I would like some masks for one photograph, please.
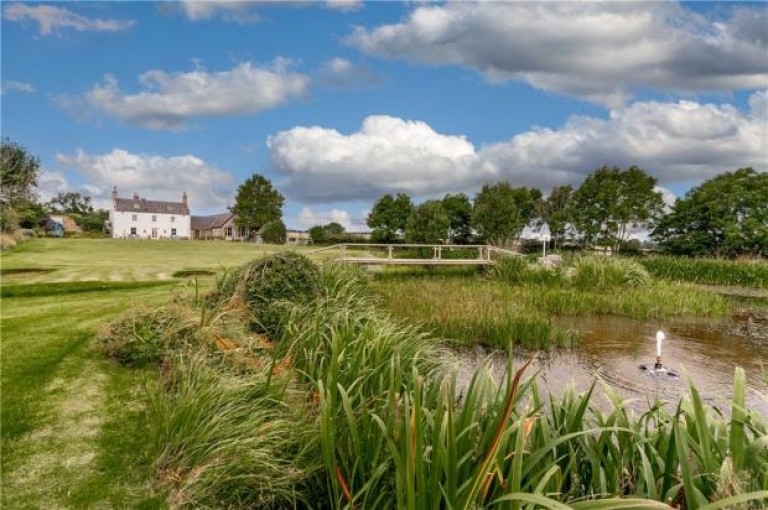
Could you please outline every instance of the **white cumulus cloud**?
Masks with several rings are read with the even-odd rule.
[[[60,36],[65,29],[69,29],[81,32],[115,32],[128,30],[135,24],[135,20],[125,20],[90,18],[74,12],[63,7],[42,4],[32,5],[20,3],[7,4],[3,11],[3,18],[8,21],[21,22],[33,21],[39,23],[39,35],[46,36],[55,34]]]
[[[355,231],[368,230],[364,217],[354,217],[346,210],[334,208],[324,211],[314,210],[310,207],[303,207],[296,218],[295,224],[301,229],[305,230],[318,225],[325,225],[333,222],[341,224],[347,231]]]
[[[328,9],[331,9],[343,11],[352,11],[357,10],[361,8],[363,4],[363,0],[326,0],[325,4]]]
[[[247,1],[237,0],[182,0],[178,5],[179,9],[187,19],[194,22],[207,21],[214,19],[219,19],[225,22],[241,24],[251,24],[260,21],[261,17],[257,11],[258,8],[271,7],[285,7],[298,8],[318,5],[317,1],[254,0]],[[340,11],[355,11],[362,7],[362,0],[325,0],[322,4],[325,8]]]
[[[253,3],[249,2],[233,0],[183,0],[179,5],[186,18],[192,21],[206,21],[218,17],[227,22],[242,24],[256,23],[260,20],[260,16],[252,10]]]
[[[382,77],[367,65],[361,64],[356,64],[344,58],[336,57],[323,62],[318,76],[320,82],[333,87],[349,89],[359,88],[376,85],[382,81]]]
[[[38,197],[41,202],[48,202],[59,193],[62,192],[71,191],[68,180],[62,171],[54,171],[43,169],[38,180],[37,191]]]
[[[745,113],[731,105],[703,104],[690,101],[671,102],[640,102],[611,111],[608,118],[573,117],[558,129],[535,128],[518,134],[507,140],[477,148],[463,136],[438,133],[426,123],[382,115],[367,117],[358,133],[346,134],[323,127],[298,127],[272,135],[267,142],[272,167],[287,177],[286,189],[291,195],[309,201],[373,200],[385,193],[405,192],[417,197],[438,196],[447,192],[474,192],[483,183],[504,179],[515,185],[535,186],[546,192],[553,186],[565,184],[578,185],[588,173],[603,165],[626,167],[637,164],[656,177],[661,185],[698,182],[740,167],[751,166],[759,171],[768,171],[768,124],[764,108],[765,91],[751,96],[751,110]]]
[[[116,147],[111,152],[103,154],[88,154],[81,150],[72,155],[57,154],[56,161],[59,166],[73,169],[85,183],[85,187],[91,191],[95,203],[103,205],[108,203],[113,186],[117,186],[120,197],[127,197],[136,192],[145,198],[156,200],[181,201],[181,196],[184,191],[188,193],[190,208],[197,209],[224,207],[230,197],[234,182],[233,175],[208,164],[197,156],[187,155],[167,157],[157,155],[135,154]]]
[[[270,137],[267,142],[272,165],[290,177],[289,188],[298,196],[313,200],[326,201],[375,198],[384,190],[409,192],[418,194],[429,193],[434,189],[450,187],[454,183],[472,179],[472,163],[476,156],[474,147],[465,137],[439,134],[425,123],[381,115],[366,118],[360,131],[349,135],[344,135],[335,130],[319,127],[297,127]]]
[[[0,89],[2,92],[4,94],[11,91],[29,94],[36,92],[35,87],[29,83],[9,80],[3,82]]]
[[[75,115],[82,116],[81,108],[83,104],[94,111],[118,118],[126,122],[153,129],[179,130],[184,128],[188,120],[199,117],[214,117],[255,114],[265,110],[277,107],[293,99],[304,97],[308,92],[309,78],[305,75],[291,71],[289,60],[278,58],[271,66],[259,67],[248,62],[240,64],[229,70],[214,72],[198,69],[185,73],[171,73],[161,70],[151,70],[138,77],[143,89],[135,93],[126,93],[120,89],[116,77],[109,75],[105,76],[103,82],[94,86],[83,96],[74,101],[70,98],[59,98],[58,103]]]
[[[708,19],[676,3],[622,2],[492,2],[454,1],[443,4],[420,6],[412,11],[402,22],[373,28],[357,27],[347,40],[352,45],[369,54],[429,65],[460,65],[480,72],[489,82],[524,81],[537,88],[563,93],[614,107],[622,106],[638,87],[677,91],[730,90],[764,88],[768,82],[768,69],[766,65],[768,9],[763,6],[733,8],[729,19]]]

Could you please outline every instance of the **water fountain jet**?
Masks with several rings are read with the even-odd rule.
[[[666,376],[672,378],[679,379],[680,377],[677,372],[663,365],[661,359],[662,345],[665,338],[665,335],[663,331],[659,330],[656,334],[656,358],[655,363],[651,366],[647,364],[643,364],[639,366],[640,370],[648,374],[656,376]]]

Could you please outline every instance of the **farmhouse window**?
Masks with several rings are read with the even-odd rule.
[[[135,236],[137,235],[137,231],[136,227],[131,227],[130,232],[131,236]]]
[[[137,216],[139,215],[135,214],[132,214],[132,220],[133,222],[137,222]]]
[[[152,215],[152,219],[151,217],[152,222],[156,222],[157,221],[157,217],[156,215]]]
[[[158,229],[156,228],[152,228],[152,238],[155,239],[158,237]]]
[[[232,237],[233,232],[233,228],[231,227],[227,227],[226,230],[226,236],[228,237]]]
[[[171,231],[171,236],[175,237],[177,234],[177,230],[174,228],[172,228]]]
[[[173,223],[175,222],[175,216],[171,216],[170,218],[170,222]]]

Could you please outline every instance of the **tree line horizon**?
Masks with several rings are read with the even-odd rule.
[[[624,170],[616,166],[602,166],[590,173],[578,187],[568,185],[554,186],[547,197],[536,187],[514,187],[506,181],[485,184],[472,200],[464,193],[447,194],[441,199],[430,199],[415,205],[407,193],[385,194],[375,202],[365,222],[372,230],[372,240],[381,243],[407,242],[429,244],[445,243],[460,244],[486,242],[500,246],[508,246],[518,241],[527,226],[539,231],[546,225],[554,249],[570,241],[580,247],[607,246],[618,253],[626,246],[632,234],[645,229],[661,251],[674,255],[724,257],[750,256],[761,257],[768,255],[768,173],[760,173],[749,167],[720,174],[691,189],[671,205],[665,206],[661,193],[656,190],[657,180],[642,169],[634,165]],[[341,242],[348,240],[343,226],[336,222],[310,228],[310,236],[315,243]]]
[[[614,252],[620,252],[634,232],[645,230],[662,251],[675,255],[723,257],[768,257],[768,174],[749,167],[722,173],[693,188],[666,208],[661,193],[656,190],[658,180],[634,164],[624,170],[619,167],[602,166],[590,173],[578,187],[568,185],[554,186],[547,197],[536,187],[515,187],[507,181],[484,184],[472,201],[465,193],[446,194],[442,199],[430,199],[415,205],[407,193],[385,194],[374,203],[365,223],[372,229],[372,241],[387,243],[403,241],[427,244],[445,243],[462,244],[482,242],[506,247],[519,240],[524,228],[529,226],[539,231],[546,225],[555,249],[570,241],[583,248],[599,245],[611,247]],[[98,231],[105,218],[105,211],[95,210],[86,192],[62,192],[45,204],[39,204],[35,193],[41,168],[40,160],[21,145],[5,138],[0,151],[0,183],[2,187],[0,227],[5,232],[20,228],[37,228],[46,211],[76,214],[89,231]],[[285,243],[286,231],[281,212],[286,199],[266,177],[255,173],[238,187],[234,206],[227,208],[237,215],[236,224],[254,235],[259,231],[266,242]],[[312,242],[319,244],[360,240],[347,234],[343,225],[333,222],[308,229]]]

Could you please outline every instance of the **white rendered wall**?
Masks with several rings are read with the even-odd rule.
[[[191,238],[191,215],[137,212],[123,212],[111,210],[109,215],[112,226],[112,237],[117,238],[126,238],[131,237],[131,229],[135,228],[137,237],[144,239],[166,239],[172,237],[172,229],[176,229],[176,238]],[[153,236],[153,229],[156,229],[156,236]]]

